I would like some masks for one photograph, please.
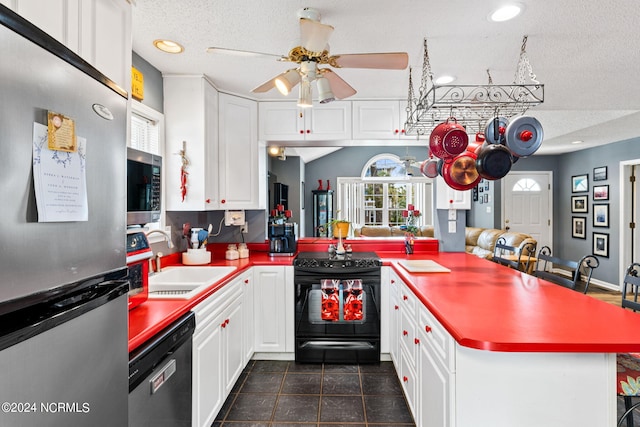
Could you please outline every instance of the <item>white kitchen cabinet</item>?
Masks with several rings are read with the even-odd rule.
[[[454,400],[455,380],[455,343],[453,339],[424,306],[420,305],[418,309],[418,359],[419,381],[420,387],[416,418],[419,426],[452,426],[453,409],[452,404]]]
[[[442,177],[438,176],[436,179],[436,209],[452,209],[467,210],[471,208],[471,190],[461,191],[453,189],[447,185]]]
[[[259,107],[259,139],[265,141],[298,141],[347,140],[351,139],[351,125],[352,121],[351,110],[351,103],[347,101],[336,101],[326,104],[314,104],[313,108],[303,109],[299,108],[295,102],[260,102]]]
[[[219,198],[218,209],[266,209],[266,150],[264,146],[259,147],[257,130],[258,122],[257,102],[247,99],[222,93],[219,96],[219,158],[218,162]]]
[[[243,332],[243,365],[246,365],[250,360],[254,353],[254,297],[253,274],[253,269],[250,269],[243,273],[237,280],[241,283],[243,290],[243,302],[242,300],[244,319],[243,324],[245,329]]]
[[[406,136],[404,129],[404,124],[406,120],[406,101],[384,100],[374,100],[370,101],[352,101],[353,119],[353,140],[370,140],[368,139],[381,140],[415,139],[415,136]]]
[[[3,0],[0,2],[25,18],[76,53],[126,91],[130,93],[132,47],[131,26],[132,17],[131,4],[125,0],[50,0],[43,2],[28,0]]]
[[[193,339],[192,408],[192,426],[203,427],[209,427],[212,423],[246,364],[243,359],[244,347],[244,341],[243,336],[246,332],[244,325],[243,284],[241,279],[236,279],[193,309],[196,316],[196,328]]]
[[[166,128],[165,156],[163,161],[166,195],[166,210],[175,211],[199,211],[216,209],[219,205],[218,188],[218,118],[218,92],[204,76],[182,76],[166,75],[164,79],[164,109]],[[183,201],[181,190],[181,175],[182,161],[179,153],[185,146],[188,161],[186,183],[187,191]]]
[[[254,278],[254,298],[255,352],[274,353],[294,352],[294,340],[293,333],[294,313],[293,286],[293,267],[275,266],[254,266],[253,270]]]
[[[399,301],[399,286],[400,280],[396,273],[389,268],[389,302],[388,306],[389,316],[389,350],[391,358],[397,368],[400,363],[399,349],[400,341],[400,323],[401,315]]]

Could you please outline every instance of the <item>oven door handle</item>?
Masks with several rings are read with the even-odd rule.
[[[360,350],[372,349],[376,346],[370,342],[362,341],[326,341],[318,340],[316,341],[306,341],[301,344],[300,348],[330,349]]]

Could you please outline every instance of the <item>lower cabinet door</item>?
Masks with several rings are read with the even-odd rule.
[[[193,366],[192,403],[193,407],[192,414],[192,427],[207,427],[211,426],[226,397],[223,390],[223,330],[221,326],[224,321],[224,314],[214,319],[194,336],[193,343]]]
[[[449,373],[434,357],[431,353],[427,344],[419,346],[419,357],[420,393],[419,397],[420,401],[417,406],[418,412],[416,417],[417,425],[425,427],[438,426],[452,426],[451,413],[451,403],[450,394],[453,383],[453,374]]]
[[[245,365],[243,359],[243,320],[242,299],[238,297],[225,312],[223,329],[222,334],[223,347],[221,349],[224,355],[223,359],[224,375],[224,392],[223,397],[227,397],[241,373]]]
[[[417,419],[417,407],[416,403],[418,386],[417,377],[415,370],[407,355],[406,351],[401,345],[400,354],[400,373],[399,378],[401,382],[409,408],[414,419]]]

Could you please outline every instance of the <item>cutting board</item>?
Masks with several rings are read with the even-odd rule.
[[[431,260],[402,260],[398,263],[408,271],[414,273],[435,273],[450,272],[451,270]]]

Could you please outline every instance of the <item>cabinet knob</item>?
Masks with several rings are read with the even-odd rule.
[[[426,325],[425,327],[425,331],[428,333],[429,333],[433,330],[432,329],[430,326]]]
[[[221,199],[221,203],[223,204],[226,203],[226,199]]]
[[[395,280],[393,279],[390,280],[391,284],[395,284]]]
[[[403,336],[407,336],[408,335],[408,331],[404,330],[403,331]]]
[[[403,300],[406,300],[404,301],[408,300],[408,296],[407,295],[403,295]]]
[[[300,134],[304,134],[304,130],[300,130],[299,132]]]
[[[205,201],[207,204],[210,203],[211,203],[211,201],[208,197]]]
[[[229,319],[225,319],[225,325],[228,325],[229,323]]]
[[[308,128],[306,131],[307,135],[308,134],[311,132]]]
[[[403,134],[405,134],[406,130],[405,132],[405,129],[402,129],[401,132]]]
[[[403,380],[404,382],[408,382],[408,377],[407,376],[403,376]]]
[[[397,129],[395,129],[394,133],[397,134],[399,133],[399,130]]]
[[[414,339],[414,344],[418,345],[419,343],[420,345],[420,340],[417,338]]]
[[[245,279],[244,282],[246,284],[250,283],[249,282],[249,279]]]
[[[224,322],[222,322],[221,325],[222,328],[225,328],[226,327],[226,323]]]
[[[394,307],[395,310],[398,310],[399,308],[398,304],[397,306],[396,304]]]

